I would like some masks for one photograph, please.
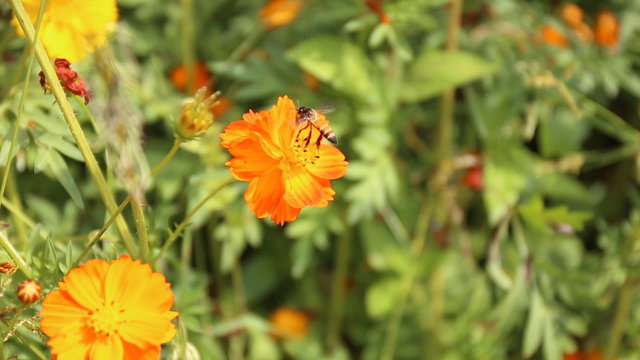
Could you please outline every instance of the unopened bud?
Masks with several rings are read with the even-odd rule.
[[[10,275],[15,273],[18,268],[16,265],[11,262],[7,261],[3,262],[0,262],[0,273]]]
[[[41,286],[37,281],[33,280],[25,280],[19,283],[17,292],[18,298],[22,303],[27,304],[31,304],[37,301],[41,294]]]
[[[202,87],[197,92],[193,100],[185,104],[182,109],[180,115],[177,125],[177,131],[180,137],[187,139],[190,139],[205,132],[213,123],[214,117],[211,111],[211,108],[216,105],[219,92],[214,93],[213,95],[207,96],[208,91],[206,87]]]

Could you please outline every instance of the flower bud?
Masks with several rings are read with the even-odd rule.
[[[182,109],[180,115],[176,128],[178,135],[183,138],[190,139],[203,133],[213,124],[214,117],[210,109],[217,104],[216,100],[219,94],[219,91],[207,97],[207,87],[202,87],[197,92],[193,100],[185,104]]]
[[[0,262],[0,273],[2,274],[11,275],[15,273],[18,268],[16,265],[11,262],[7,261],[3,261],[5,262]]]
[[[37,281],[28,279],[30,280],[25,280],[19,283],[17,293],[18,298],[22,303],[27,304],[32,304],[37,301],[41,294],[41,286]]]

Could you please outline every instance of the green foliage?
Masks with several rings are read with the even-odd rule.
[[[562,19],[562,7],[555,2],[410,0],[382,1],[304,0],[301,12],[289,23],[269,29],[260,19],[263,3],[248,0],[190,1],[119,0],[119,21],[106,46],[73,65],[93,94],[87,107],[73,94],[66,95],[99,168],[94,167],[54,97],[39,86],[39,63],[28,69],[30,50],[11,24],[12,6],[0,2],[0,78],[0,222],[0,262],[25,260],[16,274],[0,274],[0,358],[47,359],[50,355],[37,320],[43,297],[34,305],[21,305],[16,294],[17,284],[29,276],[41,283],[44,297],[73,268],[91,258],[112,260],[127,252],[141,252],[145,230],[150,254],[142,260],[166,276],[175,295],[178,335],[163,347],[162,359],[399,359],[562,359],[565,354],[589,351],[638,360],[640,321],[638,287],[640,272],[640,114],[640,5],[631,1],[581,2],[590,41]],[[280,95],[288,95],[299,106],[336,108],[326,114],[349,164],[345,177],[330,181],[336,197],[325,208],[303,208],[296,220],[283,226],[255,217],[244,199],[247,183],[230,179],[227,150],[219,146],[221,131],[250,110],[269,109]],[[203,65],[212,77],[203,81],[213,90],[220,90],[230,105],[200,138],[173,146],[176,122],[190,94],[171,81],[175,67],[192,62]],[[596,24],[600,10],[611,9],[621,25],[613,47],[601,44]],[[113,225],[105,191],[117,203],[139,194],[145,221],[125,206],[120,223]],[[299,318],[289,318],[290,329],[279,328],[272,316],[280,308],[297,309]],[[553,43],[541,33],[546,24],[566,39],[566,46]],[[104,189],[95,178],[98,169],[106,180]],[[461,12],[453,23],[450,16],[462,2]]]

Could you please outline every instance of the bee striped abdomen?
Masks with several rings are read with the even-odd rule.
[[[296,121],[299,125],[306,122],[311,124],[320,132],[321,136],[325,138],[335,145],[338,143],[336,135],[334,131],[333,131],[325,117],[316,110],[306,107],[302,106],[297,109],[297,114]],[[317,145],[320,145],[321,138],[318,138]]]

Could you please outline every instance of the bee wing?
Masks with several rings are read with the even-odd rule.
[[[336,107],[335,105],[325,105],[320,107],[314,108],[314,110],[322,114],[327,114],[332,112],[335,111]]]

